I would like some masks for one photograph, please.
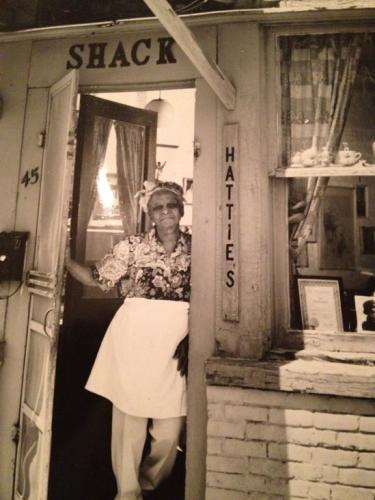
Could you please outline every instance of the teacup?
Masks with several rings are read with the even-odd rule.
[[[361,158],[361,154],[362,153],[349,150],[341,150],[337,152],[335,159],[335,163],[347,166],[350,166],[356,164]]]
[[[317,162],[317,150],[314,146],[305,150],[301,153],[302,160],[302,164],[307,167],[311,167],[315,165]]]

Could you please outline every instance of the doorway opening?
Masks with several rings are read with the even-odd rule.
[[[147,229],[147,221],[134,203],[134,193],[141,189],[144,180],[174,181],[183,186],[186,201],[181,225],[188,231],[192,230],[194,151],[194,126],[195,88],[127,92],[105,92],[81,96],[78,127],[77,153],[71,215],[71,240],[73,257],[89,266],[101,257],[126,235]],[[112,471],[110,454],[111,416],[112,408],[110,402],[85,390],[84,387],[106,329],[123,300],[116,289],[105,294],[96,288],[83,286],[68,277],[65,288],[64,317],[59,339],[55,388],[49,494],[49,500],[108,500],[115,497],[116,487]],[[184,500],[185,448],[183,439],[176,464],[171,476],[155,494],[155,498]],[[147,108],[153,108],[153,101],[163,101],[165,114],[162,109],[154,123],[147,113]]]

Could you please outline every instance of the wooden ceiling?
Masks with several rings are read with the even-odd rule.
[[[155,16],[142,0],[2,0],[0,4],[0,30],[7,31],[28,28],[65,25],[104,21],[109,20],[138,18]],[[169,0],[169,4],[178,15],[237,9],[261,8],[278,5],[279,0]]]

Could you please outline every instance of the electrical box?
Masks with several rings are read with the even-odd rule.
[[[0,232],[0,281],[11,280],[22,281],[23,273],[25,254],[26,244],[29,232]]]

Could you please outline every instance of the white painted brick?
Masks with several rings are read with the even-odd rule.
[[[263,476],[251,475],[247,475],[246,479],[247,491],[250,492],[263,492],[265,489],[265,485],[268,480],[268,479]]]
[[[370,435],[355,433],[339,433],[337,437],[337,444],[339,447],[366,451],[375,451],[375,435]]]
[[[270,443],[268,446],[268,457],[281,460],[288,460],[300,462],[310,462],[312,454],[312,448],[306,447],[290,444],[283,445]]]
[[[315,465],[307,463],[288,462],[288,468],[290,476],[294,477],[295,479],[309,481],[319,481],[327,483],[333,483],[333,484],[338,482],[338,468],[331,466]]]
[[[336,446],[337,434],[333,431],[325,431],[317,430],[313,428],[305,428],[289,427],[285,429],[286,433],[286,440],[291,443],[303,445],[316,446]]]
[[[267,453],[266,444],[261,442],[253,442],[245,441],[234,439],[226,439],[224,443],[223,449],[225,454],[231,456],[237,456],[260,457],[266,457]]]
[[[224,438],[216,438],[208,437],[207,442],[207,453],[211,455],[217,455],[221,454],[223,447]]]
[[[315,429],[310,427],[310,428],[288,427],[284,429],[285,436],[284,441],[286,441],[293,444],[297,444],[301,445],[310,446],[315,444]]]
[[[205,500],[248,500],[249,498],[248,494],[243,492],[214,488],[208,487],[206,490]]]
[[[350,398],[331,396],[303,394],[282,392],[255,390],[257,389],[246,389],[244,392],[244,402],[260,406],[308,410],[319,412],[339,413],[357,415],[375,415],[375,406],[372,400],[356,398]]]
[[[242,474],[247,472],[248,466],[248,459],[243,457],[239,458],[235,457],[230,457],[208,456],[206,462],[207,470],[211,471]]]
[[[285,433],[285,429],[280,426],[276,426],[268,424],[267,425],[261,424],[248,423],[246,427],[246,438],[250,440],[259,440],[272,442],[286,442]]]
[[[209,403],[222,402],[244,403],[244,395],[245,389],[214,386],[207,386],[207,399]]]
[[[288,393],[270,391],[250,390],[246,390],[244,396],[244,400],[245,404],[257,405],[258,406],[274,407],[285,406],[287,401]]]
[[[358,430],[359,426],[359,417],[354,415],[343,415],[337,414],[319,413],[315,413],[313,421],[315,427],[319,429],[335,430],[348,431],[353,431]]]
[[[259,492],[254,492],[256,493],[250,493],[249,497],[248,495],[248,500],[285,500],[285,496],[276,495],[272,495],[268,493],[267,494],[263,494]]]
[[[226,437],[243,438],[245,434],[245,428],[246,426],[245,422],[219,422],[212,420],[208,420],[207,431],[208,436],[218,437],[223,436],[221,437]]]
[[[337,433],[333,431],[324,431],[311,428],[285,427],[268,424],[269,425],[248,423],[246,427],[246,438],[253,440],[261,440],[270,442],[283,443],[288,442],[295,444],[314,446],[321,446],[334,447],[337,443]]]
[[[374,500],[374,492],[363,488],[343,486],[338,485],[331,487],[331,499],[334,500]]]
[[[370,487],[375,487],[375,475],[374,471],[372,471],[355,468],[356,469],[341,469],[339,472],[339,482],[342,484],[355,486]],[[375,493],[375,490],[372,492]]]
[[[315,446],[330,446],[332,447],[337,445],[337,432],[336,432],[329,430],[316,430],[315,428],[314,435],[314,439],[313,441]]]
[[[364,432],[373,433],[375,434],[375,417],[360,417],[360,426],[359,424],[360,431]]]
[[[245,479],[245,477],[237,474],[232,474],[217,472],[212,472],[208,471],[206,475],[206,483],[208,487],[212,487],[216,488],[227,489],[237,491],[247,491],[247,485]]]
[[[261,475],[266,476],[272,478],[289,478],[293,476],[289,471],[288,464],[289,463],[275,460],[251,458],[249,461],[249,472],[253,474]]]
[[[249,406],[229,405],[225,405],[225,415],[228,420],[232,420],[237,421],[237,420],[256,421],[267,421],[268,415],[268,409],[262,408]]]
[[[287,480],[280,478],[273,478],[256,475],[252,474],[247,477],[248,483],[248,491],[256,491],[260,493],[266,493],[270,496],[277,495],[282,496],[287,499],[288,488],[288,484]]]
[[[310,483],[309,494],[309,498],[313,499],[322,500],[327,500],[330,496],[330,485],[319,483]]]
[[[322,448],[314,448],[312,451],[312,462],[317,464],[328,465],[333,465],[337,466],[346,467],[355,466],[358,461],[358,453],[351,451],[326,449]]]
[[[290,495],[304,498],[308,498],[309,496],[309,487],[310,483],[306,481],[293,480],[295,481],[290,481],[288,485],[289,487],[289,493]]]
[[[313,422],[313,415],[311,412],[303,410],[279,409],[270,409],[269,415],[269,419],[270,423],[288,426],[307,427],[311,427]]]
[[[207,406],[208,418],[213,420],[216,421],[225,421],[225,412],[224,407],[225,409],[224,403],[209,403]]]
[[[358,467],[361,468],[374,470],[374,475],[375,473],[375,453],[359,453]]]

